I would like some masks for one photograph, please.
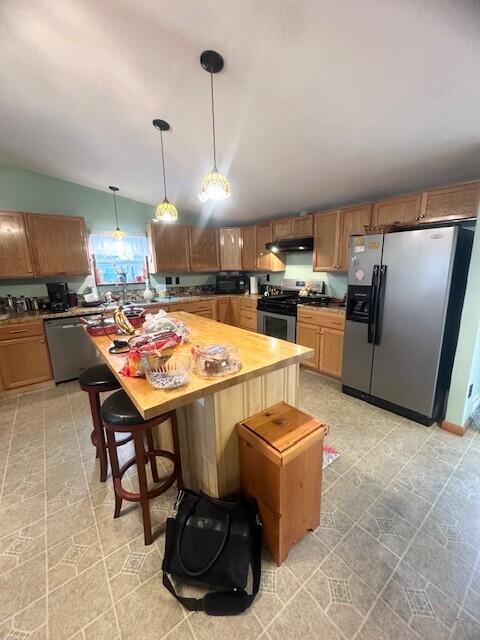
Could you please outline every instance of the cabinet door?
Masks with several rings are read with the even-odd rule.
[[[290,218],[285,220],[280,220],[272,222],[272,234],[273,240],[285,239],[291,237],[292,233],[292,227]]]
[[[422,200],[420,216],[420,221],[429,222],[436,220],[460,219],[474,217],[478,215],[480,192],[480,182],[457,185],[429,191],[422,194]]]
[[[230,324],[230,299],[217,300],[217,320],[218,322]]]
[[[231,305],[230,310],[230,324],[239,327],[240,325],[240,299],[233,297],[230,301]]]
[[[24,214],[17,212],[0,212],[0,278],[19,277],[31,277],[33,273],[32,263],[28,241]]]
[[[183,272],[190,271],[188,226],[172,224],[158,223],[149,223],[148,228],[149,252],[149,262],[151,273],[174,272]]]
[[[320,341],[320,328],[317,326],[297,322],[296,329],[296,343],[306,347],[312,348],[315,352],[313,357],[302,361],[303,364],[313,368],[318,369],[319,365]]]
[[[55,275],[84,275],[90,272],[85,225],[83,217],[38,214],[27,214],[27,227],[34,265],[35,274],[40,276]]]
[[[340,225],[340,216],[338,210],[334,210],[327,212],[323,212],[315,215],[314,230],[314,238],[313,271],[338,271],[338,249]]]
[[[256,226],[256,237],[257,259],[257,268],[260,270],[270,270],[270,257],[271,253],[264,248],[266,244],[272,241],[272,223],[261,224]]]
[[[256,227],[254,226],[242,228],[242,266],[243,270],[253,271],[257,269],[257,261],[256,238]]]
[[[375,203],[373,206],[372,221],[372,225],[384,225],[396,223],[413,222],[417,220],[420,213],[421,194],[412,194],[412,195],[393,198]]]
[[[4,341],[0,342],[0,370],[3,386],[6,390],[52,380],[49,356],[45,339],[43,335]]]
[[[222,270],[232,270],[237,271],[242,270],[242,232],[241,228],[222,228],[220,231],[220,265]]]
[[[313,216],[309,214],[307,215],[301,216],[291,219],[291,229],[293,237],[302,238],[307,237],[311,237],[313,234]]]
[[[352,235],[360,235],[365,233],[365,226],[370,225],[372,208],[371,204],[351,207],[340,210],[340,235],[338,261],[338,270],[343,271],[348,271],[348,256],[349,240]]]
[[[190,252],[191,270],[199,272],[218,271],[220,267],[218,241],[218,229],[209,227],[200,228],[198,227],[190,227]]]
[[[343,350],[344,332],[339,330],[327,328],[321,328],[320,333],[319,369],[319,371],[335,377],[341,377]]]

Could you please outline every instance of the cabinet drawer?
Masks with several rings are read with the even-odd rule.
[[[257,300],[255,299],[240,299],[240,310],[252,313],[252,312],[256,314]]]
[[[340,330],[344,330],[345,320],[345,316],[341,314],[326,312],[314,311],[310,311],[301,307],[298,307],[298,322],[305,322],[309,324],[314,324],[326,327]]]
[[[36,322],[29,322],[14,324],[9,324],[4,326],[0,326],[0,340],[8,340],[39,335],[43,335],[43,321],[38,321]]]
[[[257,314],[249,311],[243,311],[241,308],[240,313],[240,327],[248,330],[257,331]]]

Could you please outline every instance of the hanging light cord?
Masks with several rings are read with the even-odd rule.
[[[117,208],[116,197],[116,192],[114,191],[113,190],[114,207],[115,211],[116,223],[116,228],[119,229],[118,218]]]
[[[167,200],[166,181],[165,164],[164,155],[163,136],[163,132],[164,131],[160,130],[161,138],[162,162],[163,179],[164,185],[164,199]]]
[[[211,79],[211,96],[212,118],[212,122],[213,144],[213,150],[214,166],[215,171],[217,167],[216,162],[216,143],[215,126],[215,122],[214,99],[214,88],[213,73],[210,73]]]

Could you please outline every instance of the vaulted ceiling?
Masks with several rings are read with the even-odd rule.
[[[117,183],[123,195],[152,204],[163,197],[159,133],[150,124],[156,116],[167,120],[173,128],[165,137],[169,197],[181,211],[211,215],[225,223],[260,219],[272,215],[321,208],[480,176],[480,2],[474,0],[180,0],[3,0],[0,7],[0,160],[100,189]],[[197,195],[202,176],[212,168],[209,78],[199,65],[199,54],[208,47],[224,54],[225,69],[215,80],[219,168],[231,178],[232,199],[213,206],[200,204]]]

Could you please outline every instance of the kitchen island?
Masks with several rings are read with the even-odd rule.
[[[171,410],[177,409],[183,477],[186,488],[203,491],[213,496],[223,496],[238,490],[240,486],[238,452],[238,442],[235,426],[241,420],[282,400],[294,406],[298,404],[299,362],[313,355],[310,348],[269,337],[185,312],[176,312],[168,315],[187,324],[191,332],[189,342],[178,347],[177,353],[189,355],[194,344],[231,344],[237,347],[243,365],[240,371],[229,376],[207,379],[192,372],[189,384],[174,390],[154,390],[145,378],[129,378],[119,374],[125,356],[109,354],[110,340],[108,336],[91,337],[101,355],[143,417],[149,419]],[[164,430],[157,433],[161,446],[168,448],[170,435]]]

